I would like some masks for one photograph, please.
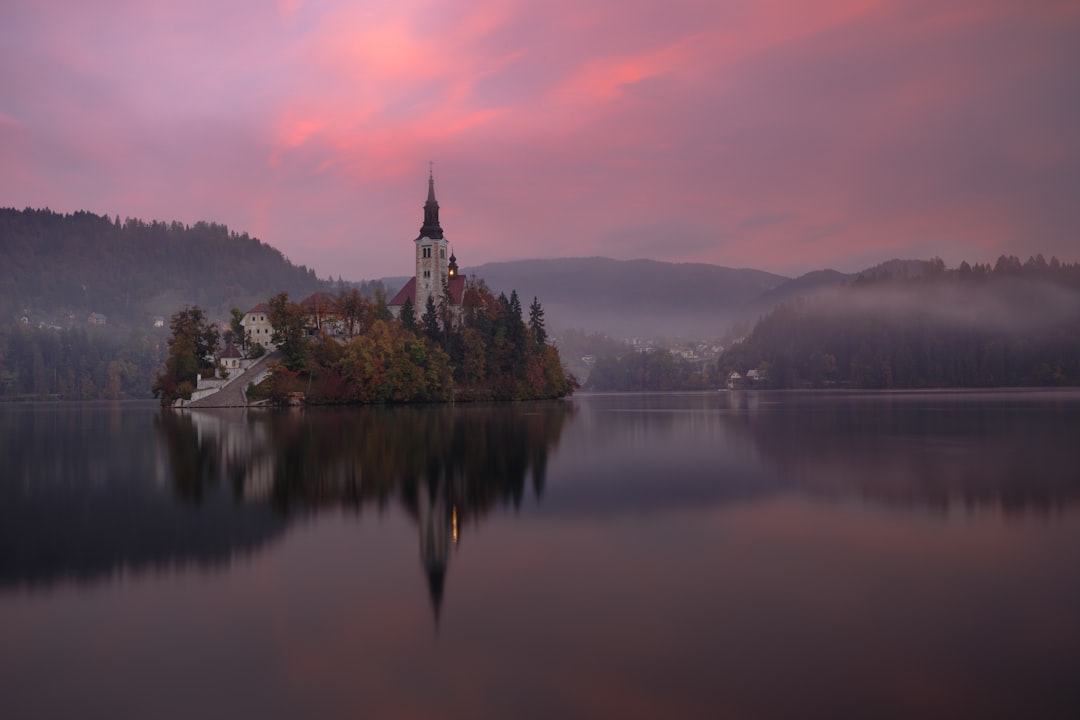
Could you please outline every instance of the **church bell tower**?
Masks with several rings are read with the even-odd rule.
[[[436,304],[442,291],[442,283],[449,273],[448,246],[439,219],[439,206],[435,196],[433,174],[429,169],[429,179],[427,200],[424,206],[424,220],[418,236],[415,240],[416,264],[416,281],[415,312],[419,315],[424,312],[429,297],[435,297]]]

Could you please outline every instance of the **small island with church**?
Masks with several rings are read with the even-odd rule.
[[[569,396],[578,384],[564,368],[557,349],[548,342],[543,310],[536,297],[525,312],[516,293],[494,295],[481,278],[460,275],[456,258],[441,227],[433,177],[430,173],[422,227],[414,242],[415,274],[389,301],[383,292],[368,298],[354,287],[337,293],[317,292],[298,302],[282,292],[245,312],[234,308],[229,330],[222,336],[200,307],[185,307],[170,318],[169,356],[152,389],[163,405],[178,407],[221,407],[266,404],[353,404],[548,399]]]

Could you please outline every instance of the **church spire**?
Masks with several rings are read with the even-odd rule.
[[[433,176],[433,172],[429,167],[429,183],[427,200],[424,206],[424,221],[418,239],[425,237],[432,239],[443,239],[443,232],[439,220],[439,206],[436,200],[435,196]]]

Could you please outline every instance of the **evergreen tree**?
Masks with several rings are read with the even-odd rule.
[[[535,343],[540,346],[546,345],[546,333],[543,310],[537,298],[535,297],[530,307],[529,322],[529,327]]]
[[[400,319],[404,329],[415,335],[418,331],[417,323],[414,305],[411,297],[407,297],[402,306]]]
[[[440,326],[437,308],[435,302],[434,297],[429,295],[427,299],[425,309],[421,319],[421,325],[426,336],[433,341],[440,342],[441,338]]]

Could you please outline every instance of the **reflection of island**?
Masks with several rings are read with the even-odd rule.
[[[222,481],[230,485],[233,495],[246,504],[270,505],[284,517],[325,507],[363,508],[399,501],[419,527],[421,560],[426,574],[436,621],[440,610],[450,549],[467,527],[476,523],[498,504],[519,506],[530,485],[537,498],[543,493],[548,453],[557,442],[573,406],[559,401],[533,404],[358,408],[311,408],[303,412],[197,411],[182,415],[164,414],[161,426],[171,460],[173,485],[179,497],[196,501]]]
[[[150,405],[60,405],[21,406],[0,414],[0,448],[5,467],[0,472],[0,586],[46,587],[60,581],[92,582],[111,579],[118,575],[194,565],[205,568],[218,567],[259,548],[282,534],[285,524],[282,518],[262,506],[239,507],[214,484],[198,485],[199,507],[177,502],[166,478],[210,475],[216,460],[194,441],[188,454],[176,447],[169,457],[156,442],[155,422],[158,411]],[[177,489],[182,495],[193,488],[183,483]],[[173,464],[184,455],[183,468]]]
[[[311,409],[305,412],[221,410],[176,413],[145,405],[24,407],[0,414],[0,448],[6,464],[0,476],[0,586],[47,586],[67,579],[90,582],[114,579],[119,574],[192,566],[214,568],[256,551],[283,535],[291,519],[324,508],[361,508],[399,503],[420,527],[421,555],[437,617],[451,544],[497,504],[519,504],[530,487],[539,498],[544,488],[546,459],[573,407],[565,402],[492,406]]]

